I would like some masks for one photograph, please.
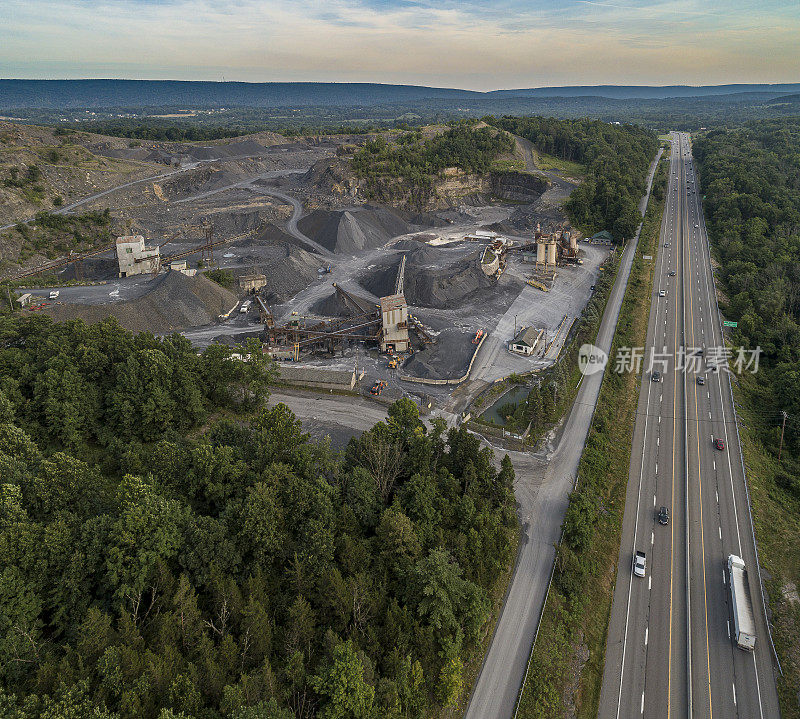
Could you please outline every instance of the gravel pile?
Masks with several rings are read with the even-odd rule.
[[[153,280],[153,289],[145,295],[131,301],[96,305],[70,304],[56,305],[45,310],[57,322],[73,319],[82,319],[88,323],[94,323],[111,316],[116,317],[122,326],[134,332],[149,331],[158,334],[162,334],[216,322],[219,315],[227,313],[237,302],[237,296],[201,275],[189,277],[178,272],[170,272]]]
[[[459,378],[465,374],[476,348],[472,341],[475,333],[465,333],[462,329],[448,328],[441,331],[437,337],[435,344],[413,355],[402,368],[404,374],[427,379],[454,379]]]
[[[226,169],[221,169],[211,166],[204,166],[189,172],[183,173],[161,183],[161,191],[168,199],[175,199],[219,189],[241,181],[242,177],[238,174]]]
[[[349,317],[362,313],[357,312],[339,298],[339,295],[335,292],[319,300],[310,307],[310,313],[324,317]],[[361,297],[351,292],[356,297],[364,302],[366,306],[374,306],[374,302],[366,298]]]
[[[454,262],[452,252],[430,247],[421,247],[406,254],[406,264],[404,282],[405,296],[410,306],[444,309],[457,307],[465,301],[475,299],[482,291],[493,291],[498,281],[486,276],[480,268],[479,263],[481,250],[476,250],[465,256],[461,254]],[[360,284],[370,292],[379,297],[393,293],[400,259],[398,255],[389,263],[380,267],[359,279]]]
[[[317,209],[299,221],[298,226],[301,232],[332,252],[350,254],[383,246],[391,239],[399,235],[408,233],[409,229],[408,224],[396,214],[385,208],[366,206],[335,211]]]
[[[243,240],[226,246],[225,252],[237,254],[237,267],[231,269],[237,277],[244,274],[256,273],[265,275],[267,283],[265,289],[267,301],[271,303],[282,303],[295,296],[318,277],[318,270],[326,264],[316,255],[280,238],[268,239],[265,233],[256,238]]]
[[[89,280],[105,280],[118,277],[119,271],[119,266],[117,258],[86,258],[81,263],[80,275],[82,279]],[[78,265],[74,263],[69,265],[58,275],[60,280],[65,282],[78,279]]]

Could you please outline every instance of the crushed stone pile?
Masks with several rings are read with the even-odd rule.
[[[403,367],[403,373],[412,376],[427,379],[454,379],[462,377],[466,372],[476,348],[472,341],[474,333],[467,333],[457,328],[446,328],[440,332],[436,339],[436,343],[412,355]]]
[[[324,317],[351,317],[361,313],[357,312],[352,307],[341,300],[335,290],[333,293],[319,300],[310,307],[310,313]],[[374,306],[374,302],[355,293],[349,292],[368,306]]]
[[[59,275],[60,280],[65,282],[78,279],[93,280],[105,280],[116,278],[119,272],[119,264],[117,258],[88,258],[81,261],[82,266],[79,270],[76,263],[68,265]]]
[[[438,248],[421,247],[406,254],[406,265],[404,278],[405,296],[411,306],[441,309],[458,307],[462,302],[474,299],[482,292],[496,287],[498,281],[485,275],[479,265],[481,250],[476,250],[451,262],[453,255]],[[398,255],[393,261],[361,277],[359,281],[364,288],[379,297],[393,293],[400,259]]]
[[[161,183],[161,191],[165,197],[173,199],[215,190],[234,184],[242,180],[241,175],[226,169],[221,169],[211,166],[205,166],[176,176]]]
[[[295,296],[318,277],[318,270],[326,264],[318,256],[287,241],[283,241],[279,235],[270,240],[263,234],[255,238],[246,239],[226,246],[226,252],[236,252],[239,267],[232,269],[236,277],[254,272],[266,276],[265,296],[269,303],[282,303]]]
[[[210,324],[217,321],[219,316],[230,311],[238,301],[236,295],[201,275],[190,277],[178,272],[170,272],[154,279],[152,289],[146,294],[131,301],[96,305],[68,304],[57,305],[43,310],[58,322],[81,318],[88,323],[94,323],[112,316],[116,317],[122,326],[134,332],[150,331],[159,335],[188,328]]]
[[[298,228],[306,235],[332,252],[350,254],[383,246],[392,238],[409,232],[408,224],[396,214],[385,208],[364,206],[360,207],[334,211],[319,209],[315,210],[298,222]]]

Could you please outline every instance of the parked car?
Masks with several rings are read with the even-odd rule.
[[[646,556],[644,552],[637,550],[635,553],[633,560],[633,574],[638,577],[644,577],[646,574]]]
[[[658,513],[658,520],[661,525],[668,525],[670,517],[668,508],[664,506],[661,506]]]

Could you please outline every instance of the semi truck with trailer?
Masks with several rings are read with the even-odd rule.
[[[745,564],[741,558],[731,554],[728,558],[728,571],[733,619],[734,637],[738,647],[744,650],[753,651],[755,646],[756,638],[754,617]]]

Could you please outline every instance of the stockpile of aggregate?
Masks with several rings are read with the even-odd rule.
[[[99,258],[95,257],[82,260],[80,269],[77,263],[69,264],[59,275],[59,279],[65,282],[72,280],[82,279],[87,280],[104,280],[118,277],[119,269],[118,259],[114,258]]]
[[[215,323],[220,315],[228,313],[237,303],[236,295],[212,281],[201,275],[190,277],[178,272],[170,272],[153,280],[151,289],[147,294],[130,301],[112,303],[101,305],[65,304],[53,306],[44,310],[57,322],[80,318],[88,323],[94,323],[112,316],[117,318],[122,326],[134,332],[148,331],[159,334]]]
[[[338,293],[334,292],[319,300],[310,307],[310,313],[324,317],[350,317],[362,313],[356,310],[349,304],[341,300]],[[376,303],[353,292],[348,292],[363,302],[364,307],[375,307]]]
[[[452,261],[453,253],[437,248],[424,246],[406,253],[406,264],[404,276],[404,294],[410,306],[442,309],[447,308],[456,308],[463,302],[474,298],[482,292],[496,287],[497,281],[483,273],[480,267],[480,257],[482,250],[475,250]],[[398,255],[392,261],[359,278],[360,285],[379,298],[393,293],[400,259]]]
[[[403,374],[426,379],[454,379],[462,377],[467,371],[470,362],[477,346],[472,343],[473,333],[467,333],[457,328],[446,328],[440,332],[436,338],[436,343],[412,355],[403,367]]]
[[[193,195],[220,189],[242,181],[242,176],[230,170],[208,166],[204,166],[189,172],[183,173],[160,183],[161,191],[166,198],[174,199],[189,195]]]
[[[254,272],[265,276],[266,284],[264,292],[268,301],[272,303],[282,303],[298,294],[319,276],[318,270],[326,265],[318,256],[278,237],[274,239],[266,239],[263,234],[256,238],[252,238],[232,243],[224,248],[225,254],[235,254],[237,266],[233,271],[236,277]]]
[[[408,224],[396,214],[385,208],[366,206],[336,211],[317,209],[299,221],[298,226],[301,232],[329,250],[336,253],[352,254],[360,251],[373,249],[383,246],[391,239],[399,235],[406,234],[409,230]]]

